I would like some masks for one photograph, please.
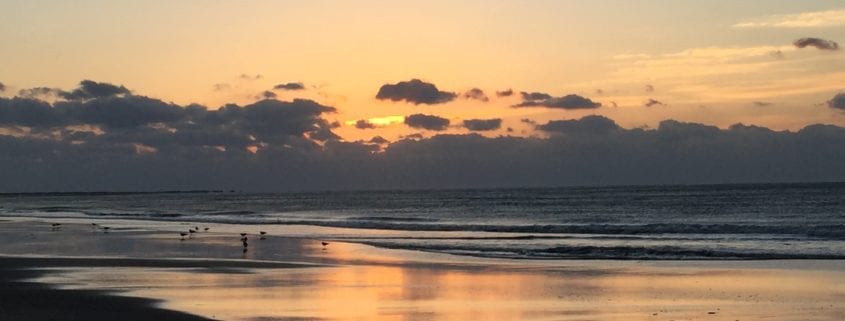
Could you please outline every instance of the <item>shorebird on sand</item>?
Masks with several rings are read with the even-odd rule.
[[[209,231],[210,227],[204,227],[204,231],[206,232]]]
[[[181,240],[183,241],[185,240],[185,236],[189,235],[187,234],[189,233],[181,232],[180,231]]]
[[[267,233],[265,231],[261,231],[259,232],[260,236],[260,240],[264,240]]]
[[[329,243],[325,241],[323,241],[321,242],[323,249],[324,250],[325,250],[327,246],[328,244],[329,246]]]

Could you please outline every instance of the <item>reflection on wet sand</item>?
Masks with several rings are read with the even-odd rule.
[[[362,245],[333,241],[324,250],[320,240],[270,236],[266,240],[253,242],[244,258],[252,260],[322,263],[323,267],[253,268],[247,266],[219,268],[164,268],[166,261],[152,267],[108,267],[64,269],[46,275],[41,281],[74,288],[112,289],[128,295],[161,299],[164,307],[229,321],[308,320],[524,320],[743,320],[796,320],[839,321],[845,319],[845,266],[838,261],[706,262],[568,261],[528,261],[485,259],[397,250],[385,250]],[[55,256],[108,256],[162,258],[241,259],[242,255],[238,233],[214,227],[220,233],[201,233],[190,240],[180,241],[178,234],[117,230],[110,234],[92,233],[87,226],[64,224],[62,231],[39,230],[25,224],[7,223],[0,227],[3,254]]]
[[[111,286],[129,290],[128,294],[166,299],[165,307],[191,312],[224,320],[285,320],[292,318],[337,320],[769,320],[774,317],[779,320],[842,320],[845,313],[841,304],[845,289],[845,273],[838,271],[743,270],[727,269],[705,270],[691,267],[678,269],[644,268],[632,263],[629,268],[601,273],[586,273],[579,271],[492,269],[417,268],[398,266],[361,265],[332,267],[256,270],[245,273],[226,273],[192,270],[174,270],[108,269],[79,271],[54,276],[51,282],[83,284],[87,287],[99,288]]]

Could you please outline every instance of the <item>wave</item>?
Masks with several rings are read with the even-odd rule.
[[[498,246],[452,245],[431,244],[419,245],[373,242],[363,242],[369,245],[386,248],[423,251],[496,258],[521,259],[565,259],[628,260],[840,260],[845,259],[845,255],[834,253],[794,253],[770,251],[762,249],[752,250],[724,249],[692,248],[673,246],[562,246],[538,249],[523,249]]]

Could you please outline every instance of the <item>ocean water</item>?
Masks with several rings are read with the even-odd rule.
[[[477,256],[520,259],[634,259],[638,260],[721,259],[845,259],[845,183],[821,183],[817,184],[794,184],[603,187],[469,190],[325,192],[258,194],[232,192],[148,193],[11,194],[0,195],[0,216],[57,218],[126,219],[275,225],[279,224],[350,228],[360,232],[332,235],[334,239],[370,244],[375,246]]]

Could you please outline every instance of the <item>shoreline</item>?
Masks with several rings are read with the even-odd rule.
[[[328,246],[294,235],[268,235],[264,241],[251,234],[249,251],[242,253],[237,232],[246,227],[214,225],[211,233],[201,233],[183,241],[173,232],[186,226],[180,223],[115,228],[109,233],[93,231],[88,223],[64,223],[58,232],[41,221],[0,221],[0,299],[12,297],[0,305],[15,304],[14,309],[0,310],[0,319],[25,321],[78,320],[252,321],[257,320],[386,320],[422,318],[432,320],[628,320],[639,321],[688,320],[765,320],[768,314],[787,319],[830,321],[845,319],[845,310],[840,299],[845,297],[845,264],[839,260],[689,261],[583,260],[521,260],[468,257],[448,254],[378,248],[362,244],[332,241]],[[131,311],[135,319],[128,318],[119,311]],[[78,318],[70,313],[92,313]]]

